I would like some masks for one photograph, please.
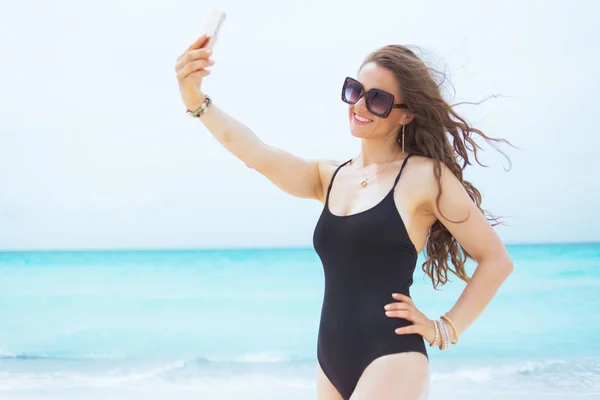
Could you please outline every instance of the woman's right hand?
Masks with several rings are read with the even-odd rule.
[[[176,67],[177,78],[179,83],[180,92],[183,102],[188,110],[195,110],[199,108],[205,97],[201,90],[201,84],[204,77],[210,74],[210,70],[205,69],[213,65],[214,61],[208,58],[212,55],[212,50],[203,47],[208,43],[209,36],[203,35],[189,46],[187,50],[177,58]]]

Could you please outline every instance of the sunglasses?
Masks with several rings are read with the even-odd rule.
[[[344,82],[342,92],[342,99],[345,103],[354,104],[358,102],[362,96],[365,96],[365,101],[367,110],[374,115],[381,118],[387,118],[393,108],[408,108],[407,104],[394,104],[394,97],[391,93],[378,89],[370,89],[369,91],[365,92],[363,85],[353,78],[347,77]]]

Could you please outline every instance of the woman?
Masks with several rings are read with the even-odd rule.
[[[349,104],[349,122],[352,135],[361,139],[361,151],[356,157],[342,163],[328,160],[306,160],[265,144],[249,129],[216,106],[200,89],[202,79],[210,73],[212,51],[204,48],[208,37],[202,36],[177,59],[176,68],[182,99],[189,113],[197,117],[227,150],[291,195],[319,200],[325,205],[314,232],[314,247],[322,261],[325,273],[325,288],[317,347],[318,370],[317,391],[320,400],[349,399],[419,399],[427,395],[428,359],[426,343],[444,350],[457,343],[460,336],[482,312],[513,268],[511,260],[480,206],[481,196],[477,189],[462,179],[462,170],[470,162],[468,150],[476,157],[477,145],[470,136],[475,133],[491,143],[498,141],[469,126],[443,99],[429,69],[412,51],[402,46],[387,46],[372,53],[365,60],[356,79],[345,78],[341,99]],[[422,267],[436,287],[447,282],[448,270],[468,283],[455,305],[438,319],[432,320],[423,314],[412,301],[409,292],[418,255],[426,247],[427,260]],[[465,273],[466,256],[474,259],[478,265],[471,279]]]

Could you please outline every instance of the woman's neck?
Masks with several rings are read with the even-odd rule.
[[[361,145],[361,153],[355,158],[353,163],[360,167],[365,167],[372,164],[384,164],[400,158],[402,150],[401,147],[394,138],[391,139],[388,138],[384,139],[363,139]]]

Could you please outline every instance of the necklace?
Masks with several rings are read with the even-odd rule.
[[[393,161],[395,161],[400,151],[398,151],[393,159],[387,163],[386,167],[385,167],[369,177],[366,177],[362,171],[361,169],[361,174],[366,178],[360,182],[360,186],[364,188],[365,187],[368,185],[368,181],[372,178],[376,176],[378,174],[389,168],[389,167]]]

